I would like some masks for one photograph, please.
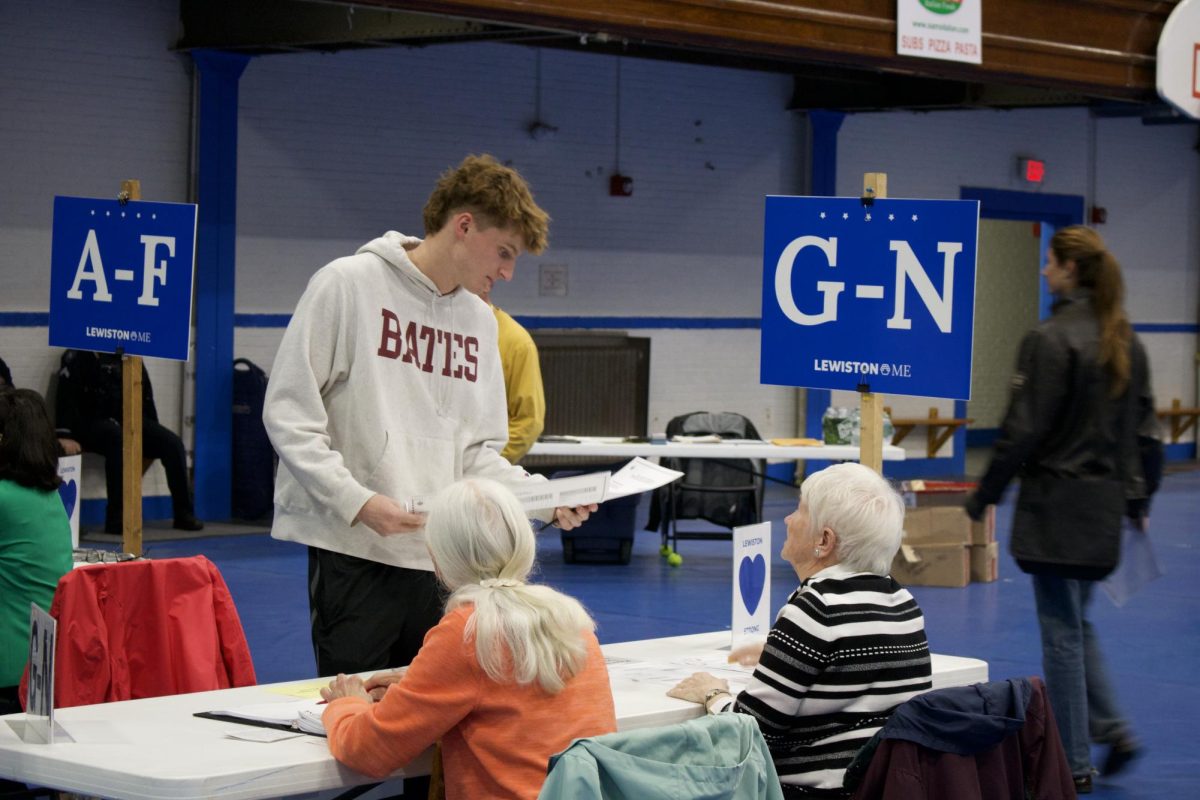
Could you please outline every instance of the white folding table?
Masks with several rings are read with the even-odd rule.
[[[726,440],[708,443],[668,442],[657,444],[646,442],[628,442],[619,437],[582,437],[569,437],[574,441],[535,442],[529,455],[557,456],[610,457],[614,459],[640,457],[709,458],[735,458],[802,461],[809,460],[858,461],[860,453],[859,447],[847,445],[785,446],[754,440]],[[892,445],[884,445],[882,458],[887,461],[905,460],[905,449]]]
[[[225,734],[238,724],[194,717],[194,713],[288,698],[272,690],[289,684],[274,687],[258,686],[61,709],[55,718],[88,741],[48,745],[23,743],[6,721],[23,719],[23,714],[0,718],[0,777],[58,789],[123,800],[248,800],[299,795],[328,798],[339,790],[375,782],[335,762],[322,738],[305,736],[269,744],[229,739]],[[694,669],[684,668],[673,677],[666,674],[656,681],[615,678],[612,685],[619,727],[623,730],[669,724],[701,715],[701,706],[667,697],[664,691]],[[668,662],[689,656],[717,656],[729,646],[728,631],[605,645],[605,656],[625,661]],[[934,655],[934,688],[987,680],[987,663],[974,659]],[[428,774],[429,761],[427,753],[408,767],[409,775]],[[392,778],[403,778],[400,770]]]

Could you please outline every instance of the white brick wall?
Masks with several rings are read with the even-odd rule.
[[[139,178],[146,200],[187,201],[190,124],[191,59],[168,52],[177,35],[177,5],[146,0],[119,0],[98,4],[54,0],[47,2],[7,2],[0,5],[0,93],[0,174],[4,175],[9,190],[0,194],[0,312],[48,310],[52,201],[55,195],[115,197],[124,178]],[[61,351],[47,347],[47,328],[0,328],[0,354],[9,363],[16,383],[46,393]],[[179,431],[182,368],[174,362],[147,361],[161,421]],[[84,498],[104,497],[102,460],[84,459]],[[146,495],[167,494],[165,476],[157,461],[145,478]]]
[[[784,110],[791,84],[783,76],[625,59],[621,63],[621,171],[635,179],[633,197],[610,198],[607,181],[616,164],[616,60],[588,54],[549,52],[542,54],[542,120],[560,129],[552,138],[534,141],[526,131],[534,116],[534,51],[496,44],[336,55],[296,55],[253,61],[242,78],[239,171],[238,311],[289,313],[314,269],[389,228],[419,233],[421,207],[438,174],[469,152],[490,152],[520,168],[553,218],[548,252],[523,258],[513,282],[495,291],[495,301],[516,315],[756,317],[760,306],[762,196],[799,190],[800,120]],[[791,434],[795,392],[757,383],[757,332],[720,330],[638,331],[652,339],[651,428],[662,429],[671,415],[702,408],[739,411],[753,418],[765,433]],[[540,263],[567,264],[570,290],[568,297],[538,297],[536,279]],[[236,346],[254,349],[251,358],[268,369],[280,331],[239,331]]]
[[[314,269],[389,228],[418,232],[422,202],[439,172],[469,152],[489,151],[521,169],[554,219],[549,252],[523,258],[514,282],[497,290],[496,301],[516,315],[754,317],[760,309],[762,196],[799,192],[806,144],[800,117],[784,111],[792,86],[782,75],[624,58],[621,63],[621,171],[635,179],[632,198],[608,197],[608,178],[615,166],[616,60],[603,55],[546,51],[542,57],[541,118],[559,133],[536,142],[526,132],[535,115],[535,52],[515,45],[469,44],[425,48],[276,56],[252,60],[241,79],[236,309],[240,313],[289,313]],[[167,51],[177,34],[176,5],[148,0],[123,0],[101,4],[47,0],[0,4],[0,98],[0,164],[12,190],[0,197],[0,312],[46,310],[51,202],[55,194],[112,196],[123,178],[139,177],[147,199],[188,199],[191,93],[190,60]],[[1132,119],[1095,121],[1095,174],[1089,176],[1092,123],[1083,109],[864,114],[847,117],[839,138],[839,194],[857,195],[863,171],[887,171],[892,197],[957,198],[962,185],[1025,191],[1014,171],[1018,154],[1047,160],[1046,192],[1094,195],[1110,214],[1103,232],[1126,268],[1134,321],[1196,323],[1200,282],[1200,170],[1194,126],[1144,126]],[[757,385],[757,332],[737,330],[638,330],[652,339],[651,428],[660,429],[673,414],[703,408],[746,412],[767,436],[793,434],[796,391]],[[1195,403],[1195,335],[1146,334],[1162,405],[1174,397]],[[0,328],[0,350],[21,384],[44,388],[58,355],[45,346],[45,329]],[[238,329],[234,352],[270,368],[280,329]],[[151,365],[161,416],[171,424],[180,417],[180,368]],[[563,299],[537,296],[538,263],[567,263],[571,294]],[[950,415],[953,404],[889,397],[898,414],[924,414],[932,403]]]
[[[186,201],[190,112],[190,59],[167,52],[177,33],[175,4],[134,0],[90,4],[55,0],[48,2],[7,2],[0,5],[0,95],[4,101],[0,120],[0,168],[9,190],[0,194],[0,233],[3,237],[3,262],[0,266],[0,310],[45,310],[48,305],[48,273],[52,202],[55,195],[115,197],[124,178],[139,178],[145,199]]]

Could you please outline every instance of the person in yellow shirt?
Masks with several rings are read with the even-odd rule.
[[[529,333],[507,313],[491,303],[489,291],[479,296],[491,305],[498,325],[498,341],[507,400],[508,421],[508,441],[500,454],[511,463],[517,463],[529,451],[544,429],[545,401],[537,347]]]

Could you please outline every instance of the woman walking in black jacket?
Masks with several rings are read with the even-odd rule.
[[[1087,611],[1094,584],[1113,570],[1119,558],[1122,517],[1128,515],[1143,529],[1148,501],[1161,473],[1161,457],[1143,459],[1138,434],[1148,436],[1147,455],[1157,452],[1156,422],[1146,354],[1124,311],[1124,285],[1119,266],[1097,233],[1080,225],[1061,229],[1052,239],[1043,274],[1055,299],[1052,316],[1028,333],[1021,344],[1009,408],[988,469],[966,508],[977,519],[988,504],[997,502],[1010,479],[1020,476],[1020,489],[1013,524],[1011,551],[1021,569],[1031,574],[1042,641],[1044,671],[1052,706],[1079,793],[1091,792],[1092,772],[1089,741],[1109,746],[1102,773],[1116,774],[1141,750],[1119,710]]]

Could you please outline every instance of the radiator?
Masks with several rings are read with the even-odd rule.
[[[532,335],[538,348],[546,400],[545,435],[645,436],[647,432],[650,352],[650,339],[609,333],[598,334],[533,331]],[[539,471],[611,463],[611,459],[588,457],[528,456],[521,461],[523,466]]]

